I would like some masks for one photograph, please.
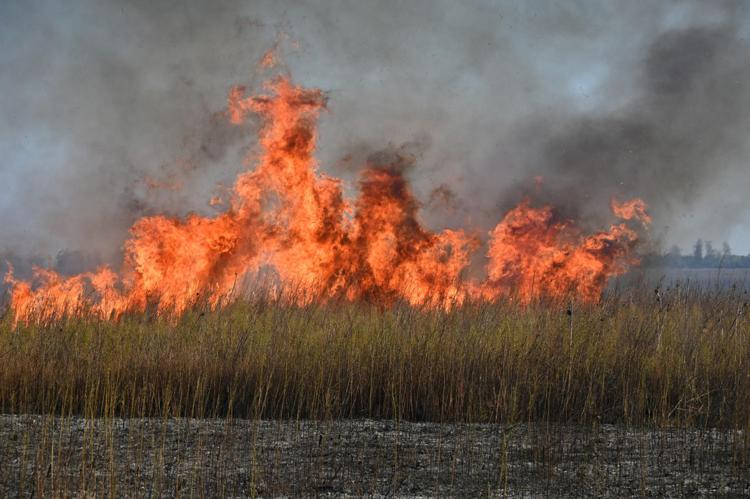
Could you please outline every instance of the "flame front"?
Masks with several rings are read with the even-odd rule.
[[[610,277],[621,274],[637,260],[632,254],[639,234],[625,223],[613,224],[608,231],[584,236],[571,222],[556,220],[553,207],[533,208],[527,199],[511,210],[489,234],[485,280],[479,281],[465,277],[472,255],[480,245],[479,237],[460,230],[428,231],[419,220],[417,203],[398,165],[366,165],[359,180],[360,195],[354,200],[344,199],[341,180],[319,173],[315,159],[318,117],[327,104],[323,91],[293,85],[288,78],[280,77],[268,83],[266,94],[247,97],[242,86],[230,90],[226,115],[232,123],[241,124],[249,113],[258,113],[265,120],[259,136],[261,151],[255,169],[238,175],[227,210],[214,218],[191,215],[184,219],[155,216],[142,218],[134,224],[124,245],[125,258],[118,274],[109,267],[70,277],[36,267],[32,283],[16,279],[10,267],[5,279],[11,286],[11,306],[16,321],[42,321],[65,315],[94,314],[103,318],[116,318],[127,310],[142,311],[152,304],[160,315],[178,315],[201,300],[215,307],[235,296],[244,279],[268,268],[273,274],[270,283],[281,298],[299,303],[336,298],[352,301],[370,301],[387,306],[399,299],[416,306],[449,308],[469,300],[490,301],[514,296],[524,303],[539,297],[558,299],[574,296],[583,301],[596,301]],[[618,218],[650,223],[644,202],[638,199],[612,204],[612,211]]]
[[[493,299],[499,295],[513,294],[526,303],[537,297],[542,296],[560,299],[572,295],[584,301],[595,301],[600,295],[609,278],[624,273],[629,265],[638,263],[638,259],[631,255],[638,237],[636,232],[623,223],[612,225],[608,231],[583,236],[578,229],[567,222],[554,222],[554,210],[548,206],[536,209],[529,206],[529,202],[524,200],[506,215],[491,233],[488,254],[488,281],[481,286],[481,296]],[[620,206],[613,201],[613,207]]]

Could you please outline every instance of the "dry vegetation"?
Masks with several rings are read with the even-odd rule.
[[[114,322],[73,318],[37,325],[12,327],[11,316],[4,319],[0,333],[0,412],[75,415],[87,417],[147,417],[158,416],[320,419],[361,417],[429,421],[495,422],[552,421],[587,424],[593,421],[634,425],[748,427],[750,416],[750,323],[746,291],[677,289],[610,293],[597,305],[572,309],[541,303],[524,308],[506,304],[468,306],[451,312],[421,311],[404,305],[384,310],[372,306],[348,304],[288,307],[258,299],[239,302],[213,313],[194,309],[175,322],[136,315]]]
[[[746,491],[750,444],[750,314],[747,291],[679,287],[608,292],[598,305],[572,307],[539,302],[523,308],[509,303],[472,305],[448,312],[422,311],[403,305],[384,310],[370,305],[328,304],[292,308],[264,299],[243,300],[212,313],[197,306],[176,322],[138,314],[111,323],[97,319],[61,318],[42,325],[14,325],[9,314],[0,323],[0,413],[38,414],[43,418],[32,421],[3,418],[0,431],[5,442],[0,464],[9,473],[7,493],[64,495],[117,493],[117,487],[141,487],[133,495],[173,495],[202,489],[204,495],[232,495],[221,488],[231,482],[235,494],[323,493],[332,482],[344,484],[334,490],[388,493],[398,480],[420,469],[420,458],[443,480],[458,464],[440,461],[443,451],[415,440],[412,454],[384,445],[371,456],[351,450],[346,481],[334,472],[347,460],[342,447],[325,447],[321,431],[290,437],[305,422],[334,420],[424,421],[433,423],[497,423],[486,476],[476,493],[507,491],[514,481],[508,454],[515,444],[520,457],[526,446],[500,437],[508,429],[563,423],[555,428],[627,428],[698,431],[703,439],[698,451],[689,433],[674,447],[658,442],[647,449],[638,440],[627,441],[662,464],[664,452],[685,457],[684,476],[699,476],[693,452],[709,449],[714,468],[735,476],[731,491]],[[588,465],[609,445],[611,466],[640,462],[611,450],[611,442],[592,447],[593,432],[581,440],[547,430],[548,448],[530,462],[539,462],[548,486],[555,486],[553,470],[575,457]],[[232,420],[287,420],[286,436],[307,442],[292,453],[293,445],[260,434],[250,423],[243,437],[249,444],[233,443]],[[303,479],[294,487],[276,474],[304,463],[321,474],[317,482]],[[223,450],[226,445],[245,449],[238,461],[258,463],[256,452],[268,454],[262,464],[264,479],[253,476],[254,468],[240,468]],[[626,495],[646,491],[633,484],[649,475],[641,469],[617,476],[631,488],[617,489]],[[223,418],[204,439],[187,419]],[[477,440],[454,443],[451,452],[469,455]],[[590,480],[591,476],[561,475],[575,492],[575,480]],[[170,458],[186,469],[158,472]],[[140,452],[136,479],[128,452]],[[381,472],[359,470],[353,464],[368,462]],[[718,457],[715,437],[724,442],[725,452]],[[355,478],[361,472],[375,481],[365,483]],[[434,426],[434,439],[449,426]],[[415,469],[398,471],[412,458]],[[430,488],[436,495],[457,489]],[[287,462],[281,456],[291,452],[297,461]],[[145,431],[150,421],[163,423]]]

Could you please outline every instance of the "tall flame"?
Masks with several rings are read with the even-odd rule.
[[[264,95],[246,97],[244,87],[233,87],[229,93],[226,115],[233,124],[243,123],[249,113],[257,113],[265,120],[259,138],[261,153],[254,170],[241,173],[236,179],[228,209],[214,218],[191,215],[183,219],[160,216],[143,217],[134,224],[124,245],[124,260],[119,274],[108,267],[66,278],[50,270],[35,268],[32,283],[16,279],[11,266],[4,280],[11,285],[11,306],[16,321],[41,321],[65,315],[93,314],[103,318],[116,318],[127,310],[144,310],[152,304],[159,314],[178,314],[202,300],[214,307],[233,297],[244,279],[269,268],[280,296],[298,303],[339,298],[351,301],[365,300],[387,305],[401,299],[415,306],[450,307],[471,300],[494,300],[515,295],[524,303],[538,297],[565,298],[572,294],[582,301],[597,301],[609,278],[622,273],[637,260],[632,254],[639,234],[625,223],[613,224],[608,231],[585,236],[569,221],[557,220],[552,206],[535,208],[525,199],[490,232],[487,255],[487,277],[484,281],[468,280],[465,275],[472,255],[480,245],[479,238],[460,230],[429,231],[417,216],[419,207],[398,165],[366,165],[359,181],[360,195],[354,200],[344,199],[341,180],[319,173],[315,159],[317,118],[326,105],[326,96],[319,90],[297,86],[284,76],[268,82]],[[622,219],[650,223],[644,202],[638,199],[611,204],[614,215]]]

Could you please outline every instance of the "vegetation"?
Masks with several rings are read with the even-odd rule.
[[[710,241],[704,241],[699,238],[693,246],[691,255],[683,255],[681,250],[678,246],[674,246],[666,253],[651,253],[642,260],[645,267],[692,268],[743,268],[750,269],[750,255],[741,255],[733,254],[729,245],[725,241],[720,250],[715,249]]]
[[[45,325],[14,325],[9,315],[0,324],[0,412],[117,417],[169,416],[314,419],[367,418],[438,421],[495,422],[553,421],[579,423],[608,422],[632,425],[750,427],[750,324],[746,290],[710,290],[678,287],[668,290],[611,291],[596,305],[571,307],[539,302],[522,308],[511,303],[470,305],[451,311],[423,311],[404,305],[385,310],[369,305],[335,304],[292,307],[261,299],[244,300],[217,311],[194,309],[175,322],[134,314],[117,322],[62,317]]]
[[[0,496],[245,496],[424,493],[431,495],[501,496],[514,493],[602,496],[608,490],[624,496],[647,495],[746,494],[749,489],[750,431],[750,323],[747,292],[739,288],[679,286],[669,289],[637,288],[611,289],[596,306],[539,302],[523,307],[509,303],[470,305],[451,311],[426,311],[404,305],[386,309],[364,304],[333,304],[292,307],[261,298],[246,299],[214,312],[195,307],[176,322],[135,313],[113,322],[89,318],[59,318],[44,324],[14,325],[10,313],[0,320],[0,453]],[[501,423],[497,425],[411,423],[406,421]]]

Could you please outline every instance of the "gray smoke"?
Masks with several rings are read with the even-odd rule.
[[[578,216],[593,227],[606,222],[609,197],[641,196],[653,207],[655,240],[687,246],[696,238],[728,240],[737,251],[750,252],[750,211],[744,197],[749,188],[747,136],[750,129],[750,20],[744,2],[667,1],[646,5],[613,1],[543,2],[510,1],[308,2],[252,1],[5,1],[0,6],[0,148],[4,162],[0,163],[0,252],[13,252],[16,262],[31,254],[71,271],[94,262],[116,262],[129,226],[137,217],[151,213],[216,212],[207,202],[243,168],[243,158],[254,146],[255,122],[235,128],[221,114],[230,85],[241,84],[260,91],[263,76],[255,65],[264,52],[277,44],[287,70],[300,83],[328,91],[330,111],[322,116],[319,157],[321,168],[355,185],[357,172],[374,150],[406,150],[416,161],[407,173],[426,208],[424,218],[432,227],[461,226],[487,231],[505,210],[525,195],[560,204],[565,215]],[[545,177],[537,193],[533,178]]]
[[[750,169],[747,140],[750,130],[750,52],[747,40],[742,38],[736,18],[742,19],[739,8],[727,21],[714,26],[681,28],[660,34],[651,42],[635,70],[639,91],[627,106],[602,114],[594,112],[554,119],[536,115],[517,136],[530,139],[526,160],[547,176],[546,194],[568,209],[594,213],[604,205],[609,196],[640,196],[648,201],[660,224],[655,227],[662,239],[694,237],[699,233],[709,233],[718,239],[747,215],[748,205],[743,195],[750,186]],[[695,220],[684,227],[681,221],[685,216]],[[670,224],[676,225],[671,232],[667,230]]]

